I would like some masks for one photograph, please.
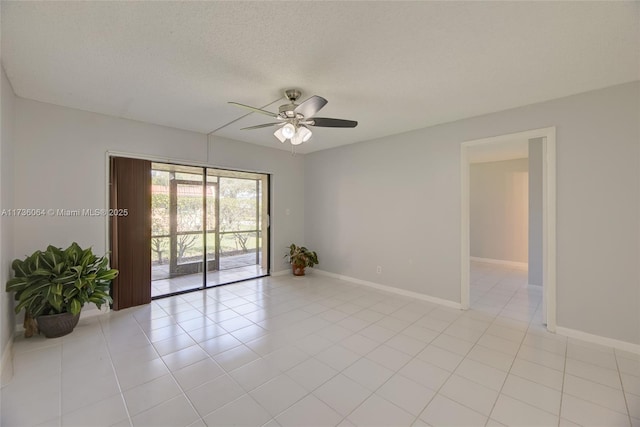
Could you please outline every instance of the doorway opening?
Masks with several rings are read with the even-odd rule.
[[[537,292],[537,285],[541,285],[539,298],[542,305],[542,321],[549,331],[555,331],[556,324],[555,239],[555,127],[535,130],[464,142],[461,146],[461,183],[462,187],[461,238],[461,307],[467,310],[471,304],[471,281],[482,287],[498,286],[494,289],[494,297],[507,299],[517,286],[527,286],[530,291]],[[503,215],[507,220],[506,227],[511,226],[511,232],[503,233],[496,237],[501,243],[499,247],[481,243],[478,236],[485,232],[492,236],[491,230],[479,230],[477,218],[472,242],[471,223],[471,208],[482,213],[482,204],[488,202],[475,194],[472,199],[471,186],[472,171],[476,180],[484,176],[487,185],[491,185],[491,175],[481,175],[482,168],[475,167],[471,164],[497,160],[495,156],[525,157],[513,153],[523,150],[524,146],[530,164],[533,159],[528,153],[528,147],[539,147],[538,166],[531,177],[539,180],[539,189],[541,194],[529,193],[529,170],[516,162],[502,163],[499,167],[509,169],[509,180],[501,184],[502,188],[495,194],[496,188],[492,189],[492,197],[501,197],[509,202],[503,201],[502,212],[496,212],[497,217]],[[524,205],[535,202],[538,215],[531,215],[528,220]],[[501,218],[493,218],[489,215],[484,225],[488,228]],[[471,257],[472,246],[476,253],[491,254],[475,258]],[[524,234],[528,228],[529,221],[533,233],[529,237]],[[500,251],[509,251],[509,256],[500,256]],[[473,185],[477,187],[479,182],[474,181]],[[476,292],[474,301],[478,300]]]

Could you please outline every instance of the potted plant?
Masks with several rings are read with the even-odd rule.
[[[284,255],[289,258],[289,262],[292,266],[292,271],[295,276],[301,276],[305,275],[305,267],[312,267],[319,263],[316,252],[308,250],[306,247],[291,244],[289,248],[289,252]]]
[[[63,336],[71,332],[78,323],[80,312],[85,303],[94,303],[99,309],[103,304],[113,302],[109,295],[111,282],[118,274],[118,270],[108,268],[108,260],[106,256],[99,257],[93,254],[91,248],[83,249],[75,241],[65,250],[49,245],[45,251],[37,251],[23,260],[17,259],[12,262],[15,277],[9,280],[6,285],[6,292],[15,292],[15,298],[18,302],[15,308],[16,314],[25,309],[25,336],[30,336],[28,325],[29,319],[35,319],[38,329],[48,338]]]

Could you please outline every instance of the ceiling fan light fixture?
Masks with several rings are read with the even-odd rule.
[[[288,123],[280,129],[282,132],[282,136],[286,139],[291,139],[296,133],[296,129],[294,125],[290,123]]]
[[[274,132],[274,136],[282,143],[288,141],[293,145],[299,145],[308,141],[312,138],[312,132],[309,126],[319,127],[340,128],[352,128],[356,127],[358,123],[352,120],[348,120],[331,118],[314,118],[315,114],[319,111],[327,104],[327,100],[319,96],[315,95],[298,104],[295,103],[302,94],[299,90],[292,89],[285,91],[285,97],[289,100],[289,104],[280,105],[278,113],[273,113],[266,110],[235,102],[230,103],[249,110],[254,113],[258,113],[272,117],[276,122],[263,124],[242,128],[242,130],[248,130],[259,129],[278,125],[278,129]],[[240,119],[235,119],[232,123]]]

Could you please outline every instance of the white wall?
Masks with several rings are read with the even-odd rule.
[[[305,155],[305,243],[319,254],[319,269],[347,276],[453,301],[460,302],[460,176],[459,163],[460,147],[437,127]],[[375,273],[378,265],[382,267],[382,274]]]
[[[5,292],[6,281],[11,277],[11,263],[14,258],[12,245],[14,240],[13,223],[13,217],[2,215],[0,219],[0,281],[1,285],[0,294],[0,370],[3,382],[11,375],[10,341],[13,336],[14,326],[13,301],[10,295]],[[14,104],[16,99],[11,86],[5,74],[4,68],[0,67],[0,102],[1,106],[0,135],[0,210],[13,208],[14,184],[14,170],[13,166],[14,154]]]
[[[552,126],[557,126],[557,325],[640,345],[639,254],[640,218],[640,130],[638,124],[640,113],[640,81],[573,96],[310,154],[305,157],[305,243],[320,254],[320,269],[459,302],[460,298],[460,209],[461,205],[460,144],[465,141]],[[384,267],[381,276],[375,273],[376,264]]]
[[[207,151],[207,135],[98,114],[17,98],[16,103],[16,132],[15,169],[22,171],[15,183],[15,206],[25,208],[66,209],[105,208],[107,203],[106,174],[106,151],[114,151],[130,153],[179,162],[208,163],[212,166],[272,173],[272,270],[281,270],[281,253],[291,241],[303,241],[303,156],[292,156],[284,151],[211,137]],[[98,217],[46,217],[18,218],[15,224],[15,255],[21,257],[49,244],[65,246],[76,240],[81,246],[92,246],[97,254],[107,251],[106,219]],[[291,216],[285,216],[285,208],[290,208]]]
[[[543,144],[544,138],[535,138],[528,141],[529,163],[529,235],[528,258],[528,284],[533,285],[543,285]]]
[[[273,149],[219,137],[211,136],[210,141],[210,164],[224,168],[246,170],[272,173],[271,180],[271,218],[270,223],[272,232],[271,259],[271,266],[272,272],[288,270],[289,266],[283,256],[291,243],[304,244],[304,166],[303,155],[292,155],[288,152],[277,149]],[[280,143],[274,138],[275,143]]]
[[[470,183],[469,190],[470,198],[470,255],[474,257],[523,263],[528,263],[528,159],[511,159],[513,160],[497,161],[470,164]]]
[[[549,126],[557,126],[557,286],[558,326],[640,344],[640,277],[639,273],[640,215],[640,81],[596,91],[298,157],[233,141],[211,138],[210,165],[273,172],[272,241],[272,269],[280,270],[280,250],[296,240],[319,252],[321,269],[454,301],[460,301],[460,142]],[[116,150],[201,162],[207,161],[206,137],[200,134],[64,108],[17,98],[15,102],[15,168],[16,172],[14,207],[59,208],[106,207],[105,151]],[[15,220],[14,257],[22,256],[49,243],[65,246],[73,239],[102,253],[106,248],[105,221],[99,218],[45,218]],[[384,267],[381,275],[374,272],[377,265]]]

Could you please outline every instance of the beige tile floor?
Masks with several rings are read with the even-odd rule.
[[[475,263],[472,269],[472,310],[460,311],[316,275],[301,278],[275,276],[155,301],[147,306],[82,319],[73,334],[57,339],[16,339],[14,379],[0,391],[2,426],[232,426],[430,426],[453,425],[482,426],[520,425],[533,426],[640,426],[640,356],[547,333],[541,325],[540,290],[526,285],[526,272]]]

